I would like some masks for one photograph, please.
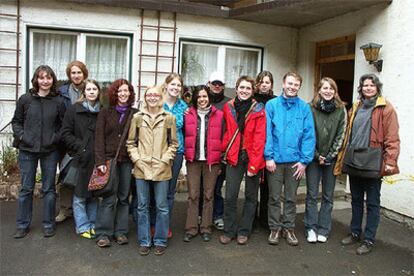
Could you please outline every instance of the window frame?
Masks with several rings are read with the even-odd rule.
[[[55,34],[75,35],[77,36],[76,59],[85,62],[86,56],[86,40],[87,36],[103,37],[108,38],[120,38],[127,39],[127,60],[126,77],[130,83],[132,79],[133,57],[133,33],[123,32],[100,31],[71,28],[61,28],[42,26],[28,25],[26,28],[26,38],[26,74],[25,81],[27,90],[31,84],[31,78],[35,68],[33,68],[33,33],[35,32]]]
[[[263,71],[264,47],[255,45],[251,45],[239,43],[232,43],[220,41],[212,40],[197,39],[187,38],[179,38],[178,57],[178,73],[181,74],[182,72],[181,63],[182,65],[182,49],[184,44],[199,45],[213,46],[218,47],[218,51],[217,68],[218,71],[225,75],[225,67],[226,49],[230,48],[231,49],[243,50],[254,51],[258,52],[258,60],[257,69],[258,73]],[[254,78],[257,76],[252,76],[250,77]],[[227,87],[232,87],[231,85]]]

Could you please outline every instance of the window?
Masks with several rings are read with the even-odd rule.
[[[258,47],[248,47],[240,45],[216,44],[209,42],[200,42],[196,41],[180,40],[180,72],[183,78],[184,84],[189,86],[207,83],[209,77],[212,72],[217,71],[223,74],[225,83],[227,88],[234,87],[237,80],[241,75],[247,75],[255,78],[262,68],[262,55],[263,49]]]
[[[55,72],[59,81],[66,81],[67,78],[65,70],[68,63],[76,59],[84,62],[87,66],[89,73],[89,78],[96,79],[103,87],[107,87],[114,80],[120,78],[130,79],[129,73],[130,63],[130,52],[131,36],[125,35],[100,34],[94,33],[78,32],[54,30],[40,29],[29,29],[30,36],[29,49],[29,63],[28,82],[34,71],[39,65],[46,64],[50,66]]]

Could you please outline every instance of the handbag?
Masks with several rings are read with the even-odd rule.
[[[351,176],[361,177],[366,178],[381,178],[382,154],[382,148],[372,148],[368,147],[364,148],[354,148],[349,145],[346,150],[343,163],[342,172],[346,173]]]
[[[91,177],[88,184],[88,191],[93,192],[93,195],[99,197],[105,197],[111,195],[116,190],[116,186],[118,182],[117,161],[119,154],[121,148],[122,142],[125,138],[129,129],[129,126],[133,112],[131,111],[127,119],[127,123],[124,128],[123,132],[121,136],[119,144],[114,158],[106,160],[105,165],[107,168],[106,172],[104,173],[101,172],[95,164]]]
[[[75,188],[77,184],[79,176],[79,172],[80,172],[78,164],[77,159],[72,158],[67,155],[69,159],[60,173],[63,177],[61,182],[63,186],[65,186],[71,188]],[[66,154],[64,158],[65,160],[66,156]]]

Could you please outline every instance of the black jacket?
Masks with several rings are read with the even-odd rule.
[[[47,153],[58,149],[60,138],[59,133],[66,108],[65,107],[63,98],[59,94],[51,93],[44,97],[40,97],[37,92],[32,89],[28,93],[21,96],[18,101],[12,121],[12,127],[15,140],[14,144],[21,150],[37,153]]]
[[[79,197],[90,197],[91,193],[87,189],[88,183],[95,163],[94,156],[95,135],[95,131],[97,116],[98,113],[94,113],[90,112],[83,107],[81,103],[75,103],[69,107],[63,120],[63,125],[61,131],[61,136],[67,151],[70,156],[73,157],[72,163],[79,168],[79,178],[75,190],[75,194]]]

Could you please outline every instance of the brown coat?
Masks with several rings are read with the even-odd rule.
[[[119,124],[120,113],[113,107],[107,107],[109,108],[104,108],[99,112],[96,124],[95,139],[95,161],[97,166],[104,165],[106,160],[110,159],[115,157],[116,153],[124,128],[128,125],[127,118],[129,118],[130,112],[136,112],[136,110],[131,108],[126,113],[123,122]],[[129,159],[125,144],[126,137],[122,144],[118,158],[118,162],[128,161]]]
[[[127,142],[127,149],[130,157],[134,165],[134,178],[155,181],[164,181],[172,178],[172,163],[178,147],[178,142],[176,134],[176,126],[175,117],[170,113],[163,110],[153,117],[144,109],[135,114],[132,119]],[[170,143],[167,142],[168,132],[170,128]]]
[[[381,170],[381,176],[398,174],[399,170],[397,162],[400,151],[399,126],[396,112],[393,106],[383,97],[379,96],[377,99],[376,104],[372,113],[372,124],[370,134],[370,147],[375,148],[383,148],[383,162]],[[349,112],[349,118],[344,141],[341,151],[339,152],[337,161],[335,167],[334,172],[335,176],[341,174],[345,150],[347,148],[355,116],[358,110],[362,105],[362,101],[358,101],[353,104],[352,108]],[[388,165],[394,168],[391,172],[385,172],[385,165]]]

